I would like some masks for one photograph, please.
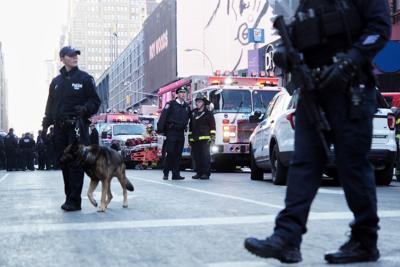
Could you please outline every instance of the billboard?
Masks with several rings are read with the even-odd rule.
[[[256,44],[250,43],[249,36],[249,29],[264,29],[266,42],[270,43],[272,38],[278,37],[272,37],[272,9],[268,1],[263,0],[241,1],[219,0],[221,1],[209,0],[177,0],[177,54],[178,76],[183,77],[194,74],[201,75],[209,75],[216,70],[227,70],[231,71],[247,69],[248,65],[248,50],[256,49]]]
[[[176,34],[176,0],[164,0],[153,12],[146,20],[143,26],[144,38],[144,90],[147,92],[153,92],[166,84],[175,80],[177,75]]]

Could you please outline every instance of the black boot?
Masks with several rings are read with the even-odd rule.
[[[376,245],[370,247],[365,245],[353,237],[351,237],[348,241],[340,247],[338,251],[333,252],[325,254],[325,259],[328,263],[335,264],[340,264],[360,262],[367,262],[372,261],[374,262],[378,260],[380,256],[379,250],[377,249]]]
[[[201,177],[199,176],[201,175],[197,174],[193,176],[192,175],[192,179],[198,179]]]
[[[172,180],[183,180],[186,178],[179,175],[176,175],[172,177]]]
[[[284,263],[298,263],[302,260],[301,254],[299,248],[292,245],[282,238],[276,235],[272,235],[265,240],[261,240],[253,238],[246,238],[244,245],[247,250],[253,254],[260,257],[267,258],[274,258]]]
[[[200,178],[202,180],[206,180],[210,179],[208,175],[204,174],[205,175],[201,175]]]

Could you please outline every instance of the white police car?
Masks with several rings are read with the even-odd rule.
[[[291,96],[285,90],[281,90],[271,101],[269,105],[263,121],[261,121],[250,137],[251,171],[251,180],[262,180],[264,176],[264,172],[271,171],[273,184],[282,185],[286,184],[287,172],[294,148],[295,110],[297,102],[297,95]],[[378,101],[378,110],[373,119],[373,138],[371,150],[368,156],[375,169],[376,183],[379,185],[389,185],[393,178],[393,170],[396,152],[395,129],[395,118],[391,111],[385,104],[385,102]],[[334,163],[334,155],[332,150],[331,155],[325,170],[325,174],[331,177],[336,177],[336,171]]]

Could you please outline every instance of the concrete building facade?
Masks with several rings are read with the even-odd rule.
[[[82,54],[80,58],[80,67],[98,79],[101,75],[126,47],[132,39],[141,29],[143,23],[147,16],[146,0],[70,0],[69,5],[68,34],[68,39],[67,43],[81,50]]]
[[[1,41],[0,44],[0,130],[2,130],[7,131],[9,126],[8,123],[8,98],[7,87],[7,83],[5,75],[5,71],[4,56]]]

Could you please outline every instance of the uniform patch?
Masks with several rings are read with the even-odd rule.
[[[169,104],[166,104],[164,109],[167,109],[171,106]]]
[[[56,90],[58,87],[58,85],[55,85],[54,89]]]
[[[84,86],[82,84],[78,83],[72,83],[72,86],[74,90],[79,90]]]
[[[379,38],[379,35],[371,35],[367,36],[363,43],[363,45],[368,45],[375,44]]]

